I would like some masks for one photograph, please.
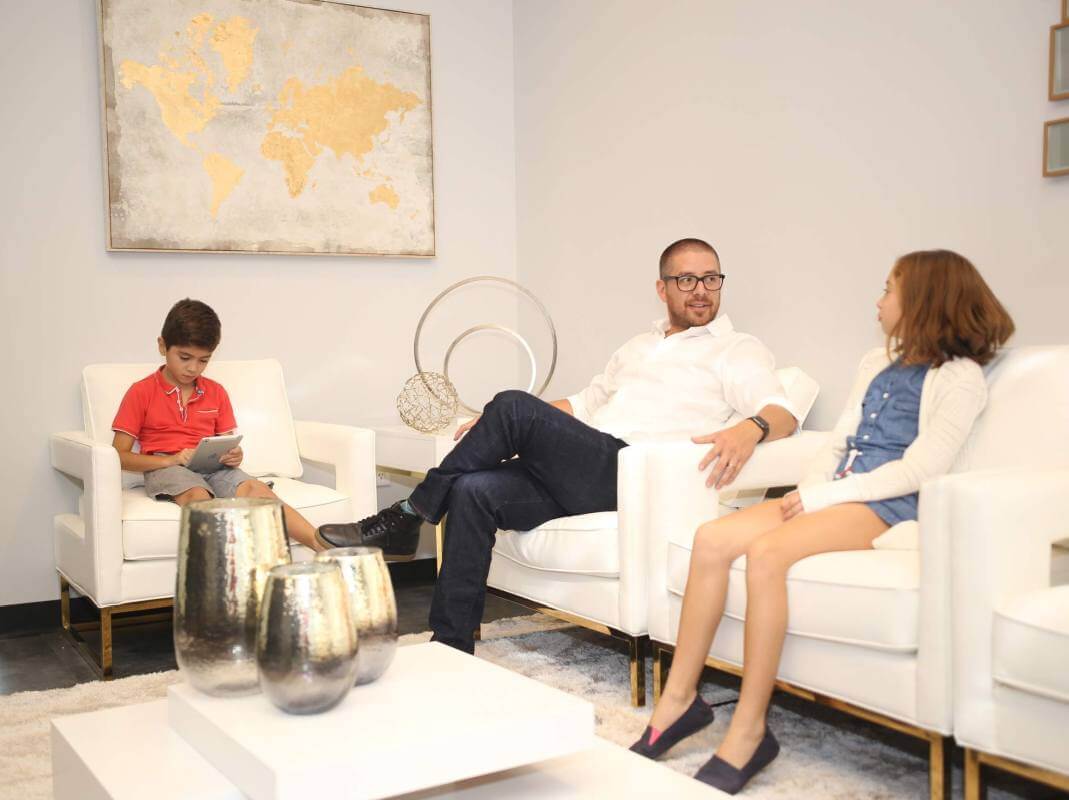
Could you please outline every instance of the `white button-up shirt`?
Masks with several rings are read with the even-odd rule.
[[[668,320],[656,322],[652,331],[634,337],[613,354],[603,373],[595,377],[587,388],[568,398],[576,418],[593,427],[630,442],[644,439],[706,434],[724,428],[754,414],[768,404],[780,405],[798,419],[774,370],[776,364],[770,351],[755,337],[735,331],[728,317],[723,315],[708,324],[667,336]]]

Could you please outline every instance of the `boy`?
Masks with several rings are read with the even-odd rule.
[[[187,298],[176,303],[167,314],[158,342],[159,352],[166,360],[161,368],[128,388],[113,423],[114,442],[123,470],[145,473],[145,493],[158,500],[170,500],[181,506],[196,500],[236,497],[278,498],[267,485],[238,469],[244,454],[237,446],[220,457],[221,469],[203,475],[186,467],[202,437],[231,433],[238,428],[228,395],[222,385],[201,376],[221,338],[221,323],[215,312],[204,303]],[[290,506],[282,504],[287,532],[292,539],[316,551],[323,548],[315,540],[315,528]],[[134,441],[141,440],[141,453],[133,453]]]

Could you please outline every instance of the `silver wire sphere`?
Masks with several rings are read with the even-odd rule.
[[[446,376],[432,372],[420,372],[408,379],[397,398],[396,406],[403,422],[411,428],[424,433],[435,433],[448,426],[456,415],[458,404],[458,396],[455,388]]]

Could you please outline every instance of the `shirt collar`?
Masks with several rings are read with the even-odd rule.
[[[693,327],[680,333],[684,336],[694,336],[708,333],[715,337],[726,335],[735,331],[728,315],[720,315],[705,326]],[[667,318],[663,318],[653,323],[653,331],[664,337],[669,327],[669,322]]]
[[[155,373],[158,384],[163,391],[165,395],[170,395],[178,391],[179,386],[169,384],[167,380],[163,377],[163,365]],[[197,378],[194,385],[196,395],[203,395],[204,391]]]

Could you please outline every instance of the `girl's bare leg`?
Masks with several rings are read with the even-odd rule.
[[[791,565],[808,556],[833,551],[870,549],[873,539],[887,530],[888,526],[867,506],[858,502],[830,507],[817,512],[800,514],[753,541],[747,550],[747,606],[745,628],[743,678],[739,701],[727,734],[717,751],[717,756],[739,769],[750,760],[765,732],[765,720],[778,669],[788,618],[786,575]]]
[[[751,542],[783,523],[779,500],[771,500],[703,524],[696,532],[682,608],[678,640],[668,680],[650,721],[651,727],[662,732],[680,717],[694,700],[699,679],[710,647],[725,607],[730,567],[733,561],[746,551]]]

